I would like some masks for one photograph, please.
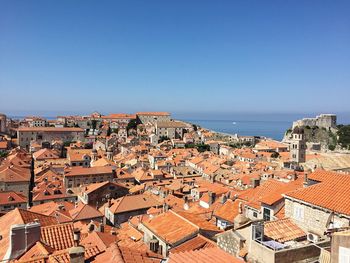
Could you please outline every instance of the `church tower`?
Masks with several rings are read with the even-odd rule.
[[[304,129],[297,126],[298,127],[295,127],[292,133],[292,137],[290,147],[290,154],[291,162],[298,164],[300,163],[304,163],[306,159],[306,144],[304,134]]]

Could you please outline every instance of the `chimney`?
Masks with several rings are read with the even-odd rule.
[[[216,194],[210,191],[208,191],[209,201],[209,205],[211,205],[215,202]]]
[[[183,197],[184,201],[184,208],[183,206],[184,210],[188,210],[189,209],[188,198],[186,195]]]
[[[77,228],[76,227],[73,231],[73,234],[74,246],[79,246],[80,238],[80,230]]]
[[[73,234],[74,246],[69,249],[69,253],[70,263],[84,263],[85,261],[85,249],[84,247],[79,245],[80,239],[80,229],[75,228],[73,231]]]
[[[112,167],[112,176],[113,178],[117,178],[116,168],[114,167]]]
[[[104,225],[102,222],[99,226],[99,232],[104,232],[104,228],[105,230]]]
[[[221,204],[225,204],[227,200],[227,198],[225,194],[223,194],[221,198]]]
[[[260,179],[254,178],[251,179],[251,184],[253,188],[255,188],[260,185]]]
[[[308,174],[306,173],[304,173],[304,180],[303,185],[304,187],[308,187],[309,183],[308,182]]]
[[[11,225],[10,231],[10,235],[9,246],[7,251],[3,259],[3,260],[16,259],[18,258],[31,248],[36,242],[40,240],[40,223],[34,222],[35,223],[23,224],[19,224]]]
[[[163,206],[163,212],[167,212],[169,208],[169,205],[166,203],[164,203]]]
[[[74,246],[69,249],[69,253],[70,263],[83,263],[85,262],[85,258],[84,253],[85,255],[85,251],[84,247],[80,246]]]

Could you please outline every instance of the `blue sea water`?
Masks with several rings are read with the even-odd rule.
[[[275,139],[280,141],[283,137],[286,130],[292,126],[292,123],[289,121],[274,121],[258,120],[254,121],[248,120],[195,120],[184,120],[189,122],[214,131],[226,133],[231,134],[235,134],[251,136],[263,136]]]

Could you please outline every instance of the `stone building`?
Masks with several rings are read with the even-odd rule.
[[[94,183],[103,182],[107,181],[112,182],[115,176],[115,172],[114,168],[110,166],[96,167],[91,167],[87,168],[76,166],[65,170],[64,179],[64,184],[66,188],[78,187],[82,185],[88,185]]]
[[[337,232],[333,234],[332,234],[331,255],[331,262],[349,262],[350,260],[350,230],[346,230],[348,231]]]
[[[145,194],[140,194],[138,195],[134,195],[124,196],[117,199],[113,199],[108,201],[106,205],[100,208],[100,210],[105,216],[108,221],[115,226],[117,226],[123,223],[129,221],[130,217],[139,215],[146,214],[148,209],[152,207],[157,207],[161,205],[156,199],[149,195]]]
[[[155,124],[155,133],[158,137],[159,138],[164,136],[170,139],[181,139],[183,138],[184,130],[188,127],[185,123],[177,121],[157,121]]]
[[[304,163],[306,160],[306,144],[304,136],[304,132],[303,128],[299,128],[298,126],[293,129],[292,138],[290,142],[290,156],[291,162],[298,164],[300,163]]]
[[[325,238],[325,232],[331,229],[344,227],[348,227],[350,224],[350,209],[349,194],[350,176],[347,174],[343,174],[319,170],[309,175],[308,182],[305,187],[285,194],[285,216],[293,219],[296,224],[308,233],[308,239],[313,242]]]
[[[159,121],[170,121],[170,113],[166,112],[140,112],[136,113],[137,122],[142,124],[151,123],[153,124]]]
[[[116,199],[123,196],[127,195],[129,193],[128,188],[120,184],[112,182],[106,181],[106,182],[91,184],[87,186],[82,188],[81,192],[78,195],[79,200],[84,203],[96,207],[98,207],[105,203],[107,199],[107,197]]]
[[[319,128],[324,128],[328,129],[332,128],[336,128],[337,122],[337,116],[334,114],[322,114],[318,116],[317,116],[314,118],[305,118],[293,122],[293,129],[298,126],[300,127],[309,126],[311,127],[316,126],[321,127]]]
[[[5,133],[7,129],[6,130],[7,122],[6,124],[7,119],[5,114],[1,114],[0,112],[0,133]]]
[[[36,141],[39,143],[48,142],[50,143],[55,140],[62,140],[63,142],[80,141],[84,141],[84,130],[80,128],[67,128],[45,127],[22,127],[17,130],[18,143],[20,147],[25,148],[29,148],[31,141]]]

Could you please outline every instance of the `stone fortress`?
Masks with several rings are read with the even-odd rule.
[[[326,128],[327,130],[332,128],[336,128],[337,124],[337,116],[334,114],[322,114],[318,116],[317,116],[314,118],[304,118],[300,120],[295,121],[294,120],[292,129],[294,129],[296,127],[300,127],[311,126],[309,127],[317,126],[321,128]]]

